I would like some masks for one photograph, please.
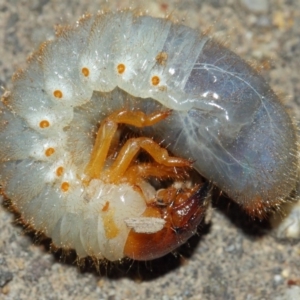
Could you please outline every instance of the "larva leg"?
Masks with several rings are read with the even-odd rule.
[[[191,163],[187,160],[175,157],[169,156],[169,155],[166,149],[162,148],[155,142],[151,138],[141,137],[139,138],[133,138],[128,140],[122,148],[112,166],[107,171],[106,175],[110,182],[115,182],[122,178],[136,155],[142,149],[149,153],[154,159],[158,163],[165,166],[174,167],[188,167]]]
[[[124,176],[129,183],[134,184],[136,183],[136,179],[139,178],[143,179],[144,178],[154,177],[159,179],[168,178],[177,179],[185,177],[186,173],[185,174],[186,170],[183,168],[175,168],[153,163],[143,163],[145,164],[141,164],[130,166],[126,172]]]
[[[142,223],[135,226],[131,224],[131,220],[126,221],[128,226],[134,227],[130,232],[125,245],[124,252],[125,255],[136,260],[148,260],[160,257],[172,251],[182,244],[195,233],[199,224],[203,218],[208,204],[208,196],[210,189],[210,185],[206,182],[204,185],[193,188],[195,189],[184,190],[180,193],[174,193],[169,189],[164,192],[164,197],[159,201],[154,203],[147,208],[143,215],[144,218],[139,218],[133,221]],[[138,232],[139,226],[143,226],[143,222],[147,223],[150,218],[164,219],[165,223],[162,229],[154,233]],[[173,195],[173,199],[170,199],[170,195]]]
[[[92,152],[90,160],[88,164],[85,169],[85,174],[90,178],[100,178],[100,174],[104,166],[108,153],[110,147],[117,129],[117,123],[112,121],[107,117],[102,123],[98,131],[97,136]]]
[[[141,127],[150,126],[166,118],[170,113],[171,111],[157,112],[147,115],[140,111],[132,111],[123,110],[113,113],[102,122],[98,132],[94,147],[92,152],[90,161],[85,170],[85,174],[90,178],[100,178],[100,175],[105,163],[111,145],[119,124],[121,123],[131,125],[137,127]],[[107,177],[111,183],[118,177],[122,176],[141,147],[148,152],[158,162],[170,166],[188,166],[191,164],[186,160],[169,156],[167,151],[163,149],[151,139],[147,138],[129,139],[120,152],[112,167],[107,172]]]

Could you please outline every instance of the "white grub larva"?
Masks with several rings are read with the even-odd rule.
[[[1,141],[0,152],[0,180],[3,191],[27,223],[51,238],[55,246],[75,249],[79,257],[91,256],[98,259],[104,258],[114,261],[126,256],[140,260],[156,258],[170,252],[192,235],[203,216],[207,203],[209,185],[183,187],[184,193],[179,193],[173,185],[160,192],[144,179],[152,176],[159,178],[169,177],[183,182],[181,170],[178,174],[174,167],[180,168],[191,165],[186,159],[193,159],[195,169],[223,190],[251,214],[259,217],[283,201],[296,185],[296,136],[290,119],[267,84],[243,61],[228,49],[191,29],[168,20],[136,15],[130,11],[84,16],[75,28],[62,30],[54,41],[44,43],[30,59],[27,68],[14,76],[14,85],[10,95],[2,98],[0,132]],[[114,137],[119,123],[141,128],[142,136],[120,146]],[[157,163],[131,165],[139,148],[147,151]],[[169,145],[174,154],[184,158],[169,157],[165,150],[146,136],[153,136]],[[116,158],[108,149],[115,144],[119,145]],[[165,205],[159,206],[155,201],[161,196]]]

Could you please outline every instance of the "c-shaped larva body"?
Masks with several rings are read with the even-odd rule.
[[[269,208],[278,205],[292,190],[296,182],[297,159],[296,136],[290,119],[275,95],[261,77],[234,53],[196,31],[168,20],[136,15],[130,11],[84,17],[75,28],[61,30],[55,40],[41,45],[39,50],[29,59],[28,67],[14,76],[14,86],[10,95],[2,97],[0,132],[0,181],[3,190],[27,223],[50,236],[58,247],[75,248],[80,257],[87,255],[115,260],[127,255],[135,258],[136,248],[123,245],[135,245],[135,237],[128,235],[131,228],[147,236],[136,240],[146,245],[151,232],[162,238],[161,232],[166,229],[162,217],[145,221],[143,214],[148,200],[155,194],[151,184],[133,176],[129,180],[124,171],[118,179],[118,172],[93,172],[95,164],[109,169],[115,157],[106,155],[110,144],[104,140],[98,143],[95,137],[99,122],[120,109],[142,111],[148,115],[159,110],[172,109],[172,114],[164,120],[142,126],[141,131],[163,141],[174,154],[194,161],[194,166],[198,172],[214,183],[253,215],[261,215]],[[186,227],[179,225],[188,231],[194,231],[200,219],[189,215],[189,210],[185,209],[181,212],[187,214]],[[196,202],[200,195],[196,193],[187,198],[191,210],[202,210],[203,203]],[[158,257],[147,253],[147,245],[140,259]],[[173,243],[160,250],[161,255],[174,248]],[[135,217],[144,222],[143,228],[135,223]],[[121,157],[128,157],[125,150],[120,149]],[[177,243],[182,243],[179,233]],[[113,244],[113,238],[121,238]]]

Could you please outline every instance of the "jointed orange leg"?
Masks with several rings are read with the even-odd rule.
[[[140,137],[138,138],[133,138],[128,140],[122,148],[113,164],[105,173],[110,182],[115,182],[122,178],[133,160],[141,149],[142,149],[149,153],[152,158],[158,163],[164,166],[171,167],[187,167],[192,164],[188,161],[180,158],[174,157],[170,157],[166,149],[162,148],[155,142],[151,139],[146,137]]]
[[[154,177],[158,179],[173,179],[180,180],[188,177],[188,172],[189,168],[179,167],[171,167],[163,165],[156,163],[140,163],[142,164],[137,164],[130,166],[124,175],[125,181],[132,184],[136,184],[138,178],[145,179],[145,178]]]
[[[120,123],[126,124],[138,127],[150,126],[164,119],[169,116],[170,111],[158,112],[147,115],[140,111],[132,111],[122,110],[112,114],[103,121],[100,126],[92,153],[90,161],[85,170],[85,174],[90,178],[101,178],[113,183],[115,183],[124,176],[126,171],[140,150],[142,149],[149,153],[153,157],[155,161],[162,165],[170,167],[186,167],[192,164],[187,160],[180,158],[169,156],[167,150],[161,147],[150,138],[142,137],[129,139],[121,149],[116,159],[111,167],[104,171],[103,172],[104,165],[108,155],[109,150],[115,134]]]

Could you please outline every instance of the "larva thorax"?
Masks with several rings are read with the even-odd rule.
[[[38,230],[51,237],[56,247],[75,248],[79,257],[90,256],[117,260],[125,256],[137,259],[150,259],[163,255],[188,239],[195,231],[204,214],[210,189],[208,184],[186,183],[191,175],[182,169],[191,165],[190,158],[196,170],[223,190],[253,215],[260,215],[280,202],[293,190],[296,178],[296,138],[290,119],[267,84],[244,62],[229,50],[191,29],[168,20],[136,15],[130,11],[83,17],[74,28],[61,29],[56,40],[42,44],[39,50],[30,57],[28,67],[14,77],[14,85],[10,95],[2,99],[1,110],[0,139],[5,142],[0,146],[0,180],[4,192],[25,220]],[[125,124],[142,134],[121,144],[118,138],[118,124]],[[148,136],[167,144],[173,153],[183,158],[173,157]],[[137,156],[141,148],[155,161],[146,163]],[[170,177],[175,184],[164,186],[161,181]],[[157,188],[150,180],[152,176],[162,185]],[[287,179],[281,181],[282,172]]]

